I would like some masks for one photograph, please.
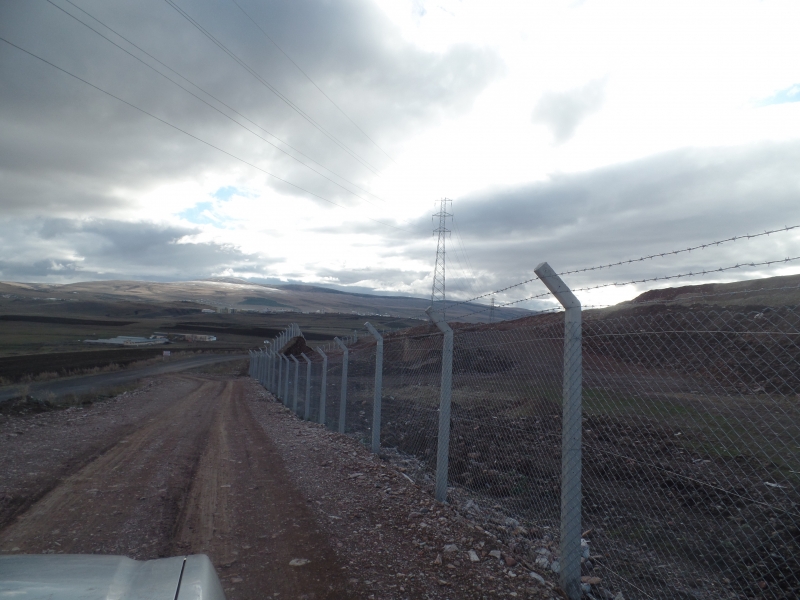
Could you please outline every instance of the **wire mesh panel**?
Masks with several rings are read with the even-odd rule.
[[[746,598],[783,599],[800,598],[800,311],[796,307],[735,312],[704,307],[653,305],[591,315],[582,325],[582,526],[581,567],[585,591],[595,598]],[[560,571],[559,528],[562,512],[562,475],[565,319],[561,312],[490,325],[455,324],[448,499],[542,571]],[[433,491],[436,465],[443,335],[431,324],[384,336],[382,450],[401,462],[406,473]],[[346,431],[369,446],[374,395],[376,341],[366,338],[349,346]],[[343,352],[328,349],[326,425],[338,430]],[[322,360],[314,356],[311,415],[317,421]]]
[[[402,454],[407,474],[425,484],[432,486],[436,460],[438,411],[441,370],[443,335],[431,326],[422,326],[401,334],[389,334],[384,337],[384,360],[381,447],[394,449]]]
[[[334,431],[338,431],[339,415],[339,410],[341,395],[341,389],[343,365],[343,354],[339,349],[327,351],[328,359],[327,374],[325,426]]]
[[[493,530],[513,548],[543,568],[558,567],[558,544],[560,508],[561,442],[561,412],[564,330],[563,315],[550,315],[536,320],[522,323],[455,329],[453,409],[450,466],[450,481],[460,487],[453,495],[488,529]]]
[[[798,552],[800,514],[800,412],[797,405],[800,380],[797,309],[740,313],[717,310],[653,306],[636,315],[590,320],[584,326],[584,523],[593,530],[592,552],[603,557],[592,561],[616,587],[656,598],[696,597],[711,598],[789,598],[800,592],[800,562]]]
[[[376,344],[374,340],[366,338],[349,348],[348,382],[345,433],[353,435],[363,444],[369,448],[371,438],[373,405],[374,401],[374,383]]]

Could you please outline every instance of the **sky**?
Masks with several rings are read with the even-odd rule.
[[[800,62],[796,58],[800,5],[795,1],[639,1],[271,0],[0,0],[0,280],[61,283],[102,279],[181,280],[236,276],[262,282],[301,282],[429,297],[437,242],[433,217],[443,196],[453,200],[446,249],[448,298],[466,299],[533,278],[535,265],[546,260],[560,273],[686,248],[800,224]],[[609,268],[563,275],[574,289],[800,257],[799,229]],[[800,273],[799,260],[675,279],[605,287],[578,293],[585,306],[612,304],[652,288]],[[535,281],[494,295],[498,304],[519,301],[546,291]],[[554,304],[546,297],[516,304],[533,310]]]

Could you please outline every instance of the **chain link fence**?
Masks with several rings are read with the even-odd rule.
[[[590,598],[783,599],[800,598],[800,310],[796,307],[743,311],[661,304],[586,313],[581,328],[582,375],[579,468],[581,491],[577,506],[564,506],[564,415],[565,313],[547,314],[490,325],[451,324],[454,331],[447,501],[526,560],[524,564],[548,577],[562,571],[564,515],[576,507],[583,540],[579,549],[581,593]],[[436,478],[443,334],[432,324],[384,336],[381,452],[433,494]],[[370,446],[376,342],[366,337],[350,347],[345,431]],[[328,369],[327,426],[337,431],[342,353],[331,351]]]

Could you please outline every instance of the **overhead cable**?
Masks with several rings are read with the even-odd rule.
[[[308,195],[340,208],[348,208],[344,206],[304,188],[268,171],[217,146],[133,104],[47,60],[0,36],[1,41],[42,62],[81,82],[108,96],[113,98],[141,113],[152,118],[173,129],[189,137],[234,159],[290,186]],[[413,233],[403,228],[368,217],[365,217],[370,221],[408,233]]]
[[[288,106],[357,161],[376,175],[380,174],[378,170],[330,133],[309,115],[265,79],[202,26],[185,11],[178,6],[173,0],[165,0],[166,3],[216,45]]]
[[[321,89],[318,85],[277,43],[255,20],[249,13],[244,10],[237,0],[230,0],[259,30],[302,74],[356,129],[388,158],[393,162],[397,162],[380,146],[332,99]]]
[[[140,58],[62,8],[50,0],[45,0],[50,4],[78,22],[144,65],[234,123],[275,148],[284,154],[345,191],[366,202],[372,204],[368,199],[354,192],[333,179],[310,166],[259,134],[241,123],[226,113],[180,84]],[[64,0],[71,5],[99,23],[104,27],[183,79],[196,88],[221,104],[301,155],[329,171],[344,181],[365,192],[370,193],[353,182],[330,170],[280,139],[208,92],[190,81],[138,46],[69,0]]]

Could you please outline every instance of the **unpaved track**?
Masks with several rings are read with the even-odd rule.
[[[47,381],[13,385],[0,388],[0,402],[10,399],[25,393],[39,397],[48,394],[63,396],[70,394],[77,395],[90,393],[96,390],[120,385],[148,377],[152,377],[220,363],[244,359],[247,355],[205,355],[176,358],[161,363],[129,368],[118,371],[77,376]]]
[[[73,463],[74,470],[0,532],[0,552],[46,552],[122,554],[136,558],[152,558],[182,553],[207,553],[220,571],[229,599],[265,597],[276,593],[282,598],[348,598],[343,572],[324,534],[319,531],[303,497],[293,487],[277,451],[253,416],[243,396],[242,380],[204,376],[171,376],[166,383],[182,391],[163,409],[86,464]],[[290,567],[293,558],[309,559],[314,569]]]

